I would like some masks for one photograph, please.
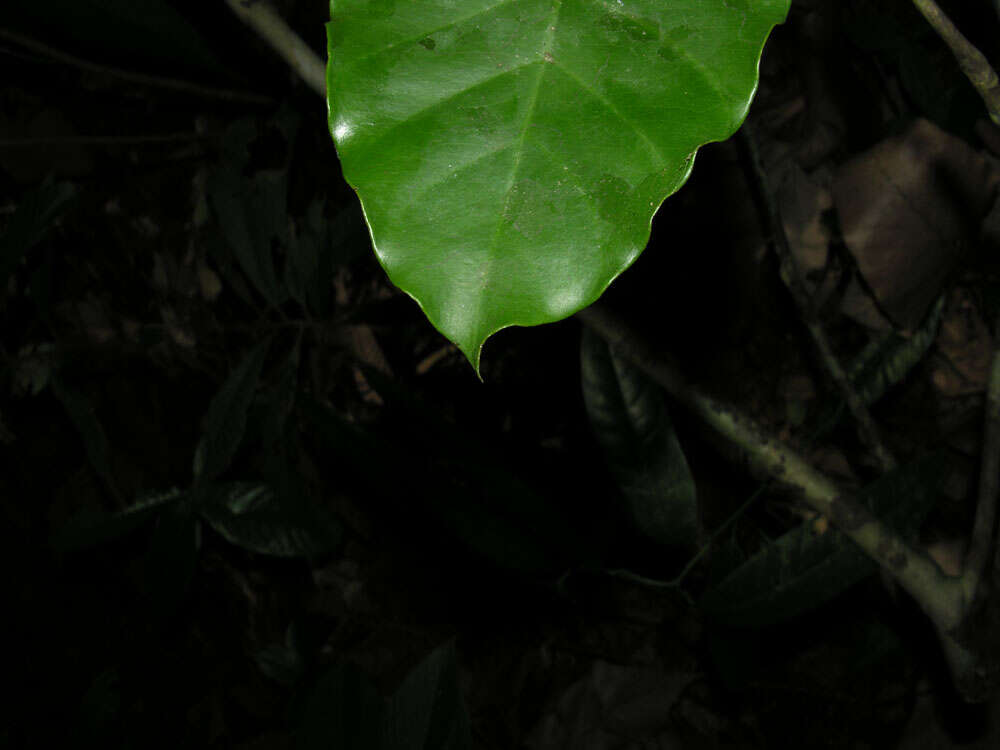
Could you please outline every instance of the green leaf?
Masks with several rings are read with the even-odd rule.
[[[867,405],[874,404],[893,386],[902,381],[927,352],[935,340],[945,308],[946,295],[941,295],[920,326],[912,335],[905,337],[894,331],[864,350],[851,364],[848,374],[859,395]]]
[[[270,336],[250,352],[243,361],[230,375],[210,404],[204,423],[204,434],[196,450],[194,465],[195,482],[205,482],[215,478],[228,468],[242,440],[246,428],[247,416],[270,344]]]
[[[292,349],[277,368],[273,378],[273,385],[262,392],[254,403],[260,411],[258,415],[257,424],[253,424],[253,411],[249,416],[248,433],[258,432],[263,447],[274,455],[279,454],[289,441],[287,426],[295,405],[298,382],[298,372],[301,359],[301,337],[297,337]]]
[[[469,722],[459,686],[457,667],[453,645],[447,644],[436,649],[409,673],[388,701],[383,700],[368,678],[351,665],[337,665],[320,680],[306,704],[301,717],[296,738],[296,749],[341,748],[363,750],[469,750],[472,746]]]
[[[449,644],[436,649],[411,671],[389,701],[382,732],[382,750],[467,750],[471,748],[470,728],[458,681],[457,667],[453,645]]]
[[[832,528],[821,534],[817,533],[813,524],[808,522],[782,536],[706,592],[701,601],[701,609],[714,620],[730,626],[759,627],[783,621],[824,604],[877,570],[878,565],[845,536]],[[904,536],[914,532],[933,505],[943,468],[943,455],[933,455],[909,463],[882,477],[861,491],[860,498],[878,518]]]
[[[328,750],[335,748],[366,750],[380,750],[380,735],[385,709],[384,702],[370,679],[353,665],[343,664],[334,667],[321,678],[305,703],[296,729],[295,740],[295,750]]]
[[[110,447],[107,437],[90,401],[81,393],[55,376],[51,382],[54,393],[65,408],[70,418],[83,440],[90,464],[105,483],[110,491],[115,497],[119,497],[119,491],[112,472]]]
[[[185,495],[180,489],[173,488],[169,490],[142,495],[135,503],[124,510],[113,514],[86,513],[75,518],[53,536],[52,545],[55,550],[64,553],[73,552],[94,547],[126,536],[147,522],[166,505],[172,503]]]
[[[46,184],[38,188],[24,198],[0,235],[0,291],[6,290],[9,277],[15,270],[28,250],[39,241],[50,228],[64,207],[75,194],[75,188],[68,181],[51,184]]]
[[[279,643],[272,643],[257,651],[254,658],[261,672],[273,680],[285,686],[292,686],[305,674],[307,666],[306,656],[303,652],[298,635],[296,623],[292,623],[287,627],[284,640]]]
[[[620,486],[633,522],[642,533],[661,544],[681,550],[695,551],[698,537],[696,487],[686,459],[673,427],[661,390],[638,370],[612,352],[599,336],[585,328],[581,346],[581,369],[584,400],[593,430],[604,451],[608,465]]]
[[[280,170],[262,170],[249,180],[244,177],[237,161],[233,160],[212,174],[209,181],[209,195],[222,231],[242,270],[264,298],[273,305],[279,305],[285,301],[287,293],[279,282],[274,261],[274,244],[287,245],[288,231],[286,208],[287,172]]]
[[[332,264],[326,263],[327,267],[320,271],[321,262],[332,257],[328,247],[328,233],[324,222],[313,222],[314,215],[322,210],[322,202],[316,198],[309,206],[306,220],[296,227],[295,231],[289,233],[288,257],[284,272],[284,282],[292,298],[305,310],[321,314],[326,305],[317,296],[329,287]]]
[[[858,395],[866,405],[870,406],[876,403],[894,386],[901,382],[924,357],[936,339],[945,308],[946,295],[942,295],[928,313],[920,327],[907,337],[893,331],[867,345],[853,360],[848,368],[847,374]],[[844,412],[844,401],[840,400],[835,403],[828,404],[817,419],[818,429],[817,438],[835,427]]]
[[[785,18],[790,0],[520,0],[417,0],[333,0],[328,28],[328,119],[346,180],[359,193],[378,258],[395,284],[413,296],[436,327],[458,345],[478,371],[482,344],[497,330],[512,325],[536,325],[564,318],[590,303],[639,255],[648,240],[651,218],[663,200],[684,184],[700,145],[728,138],[740,126],[756,87],[760,53],[771,28]]]
[[[313,558],[332,552],[338,546],[341,536],[341,526],[330,516],[307,504],[304,498],[279,497],[269,486],[253,482],[234,482],[213,485],[203,488],[199,508],[201,515],[212,528],[230,543],[252,552],[279,557],[292,558],[300,557]]]

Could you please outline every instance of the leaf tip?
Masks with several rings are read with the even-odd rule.
[[[476,375],[480,382],[484,382],[481,370],[481,361],[482,349],[489,335],[485,336],[477,336],[467,341],[456,341],[455,343],[473,368]]]

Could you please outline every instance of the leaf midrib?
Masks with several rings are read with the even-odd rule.
[[[552,45],[557,29],[562,6],[562,0],[553,0],[553,7],[546,22],[546,29],[541,51],[541,59],[538,63],[539,71],[535,79],[530,99],[519,134],[515,148],[513,162],[503,194],[503,204],[498,216],[485,258],[479,276],[480,285],[484,291],[488,286],[489,273],[493,265],[497,250],[497,241],[503,229],[505,217],[509,208],[512,190],[516,182],[525,148],[525,143],[533,118],[545,72],[551,58]],[[480,295],[480,316],[487,295]]]

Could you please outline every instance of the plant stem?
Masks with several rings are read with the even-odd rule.
[[[896,461],[884,444],[870,411],[853,386],[842,365],[834,352],[803,281],[789,244],[777,203],[761,161],[755,141],[747,123],[738,132],[737,143],[747,170],[764,227],[779,261],[779,272],[794,301],[819,353],[826,370],[840,392],[856,422],[860,439],[874,454],[883,472],[888,472],[896,467]]]
[[[962,70],[979,93],[993,122],[1000,125],[1000,80],[987,59],[957,28],[934,0],[912,0],[915,6],[941,38],[948,45]]]
[[[324,63],[299,35],[294,32],[269,4],[260,0],[226,0],[227,4],[242,21],[252,28],[285,60],[310,88],[325,97],[326,93],[326,80]]]

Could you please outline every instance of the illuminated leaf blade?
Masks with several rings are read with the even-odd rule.
[[[415,298],[436,327],[459,346],[477,369],[482,345],[491,333],[509,325],[534,325],[561,319],[589,304],[638,256],[648,240],[651,218],[662,201],[685,182],[699,146],[729,137],[742,122],[757,82],[758,59],[767,34],[786,16],[789,0],[352,0],[333,0],[329,28],[328,104],[330,126],[346,178],[360,196],[377,254],[393,282]]]

